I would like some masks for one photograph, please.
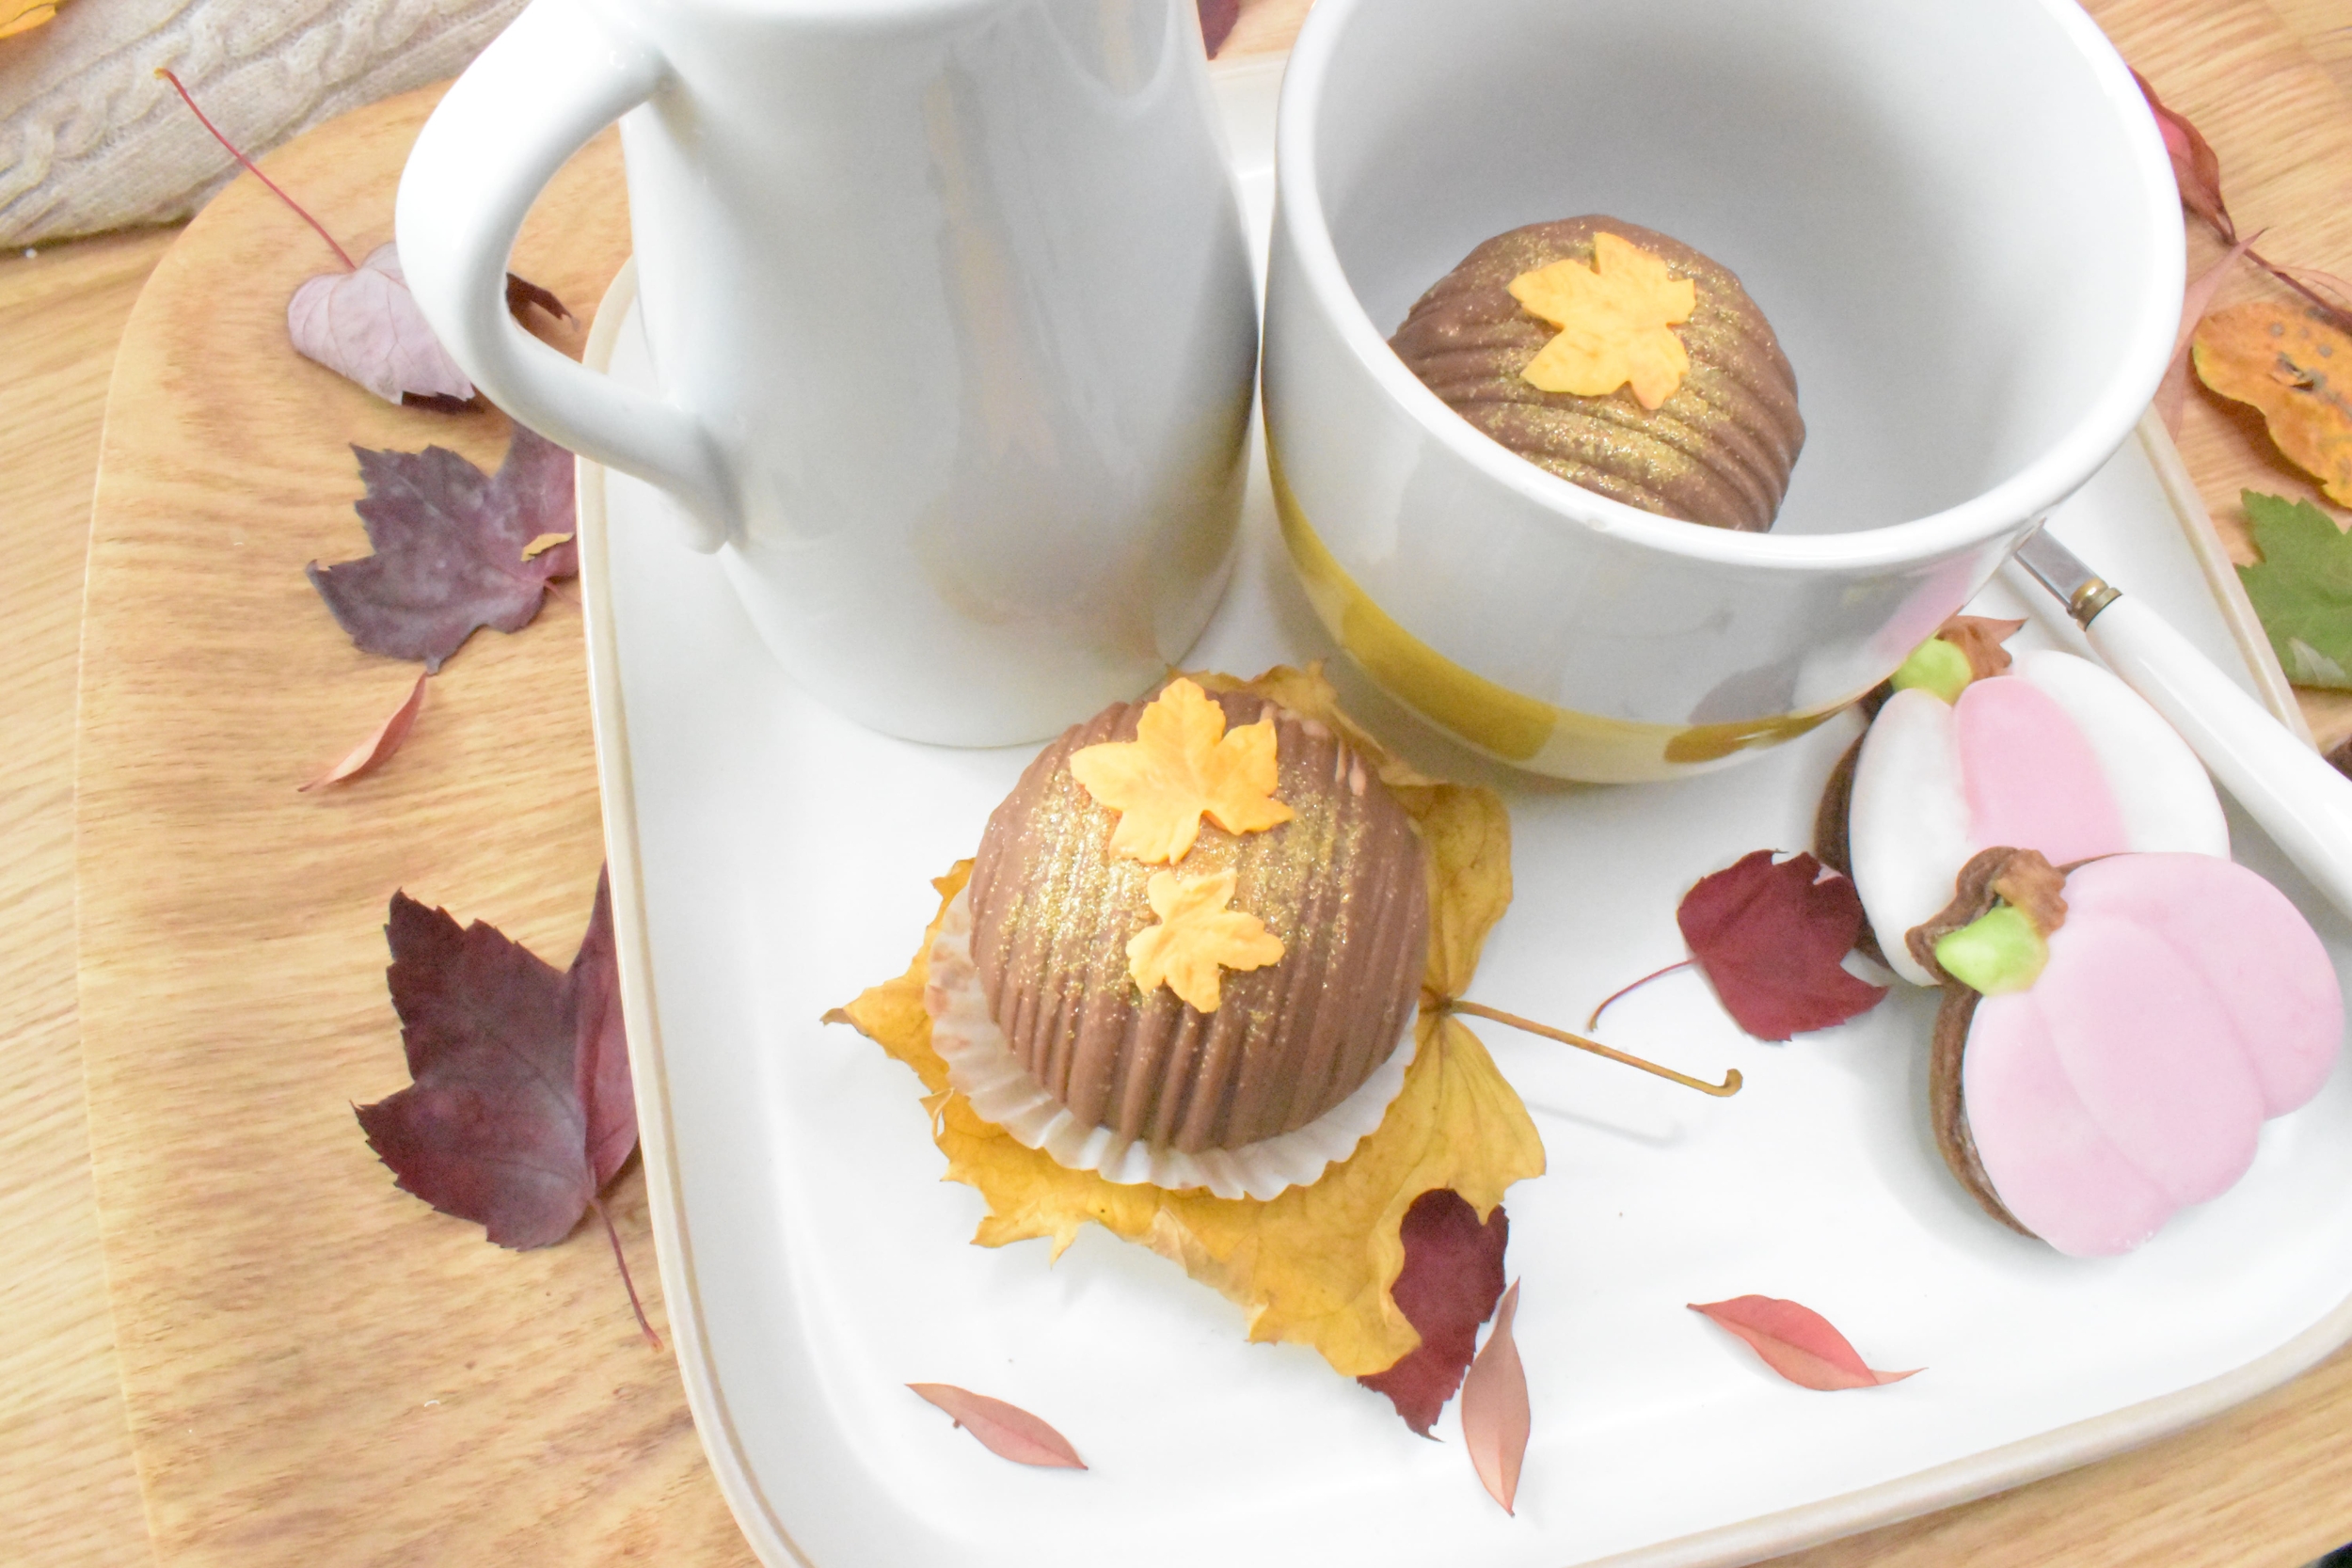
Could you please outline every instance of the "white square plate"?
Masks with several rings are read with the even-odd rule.
[[[1736,1065],[1747,1089],[1711,1101],[1536,1038],[1480,1029],[1544,1133],[1550,1169],[1506,1198],[1534,1422],[1516,1518],[1488,1501],[1462,1453],[1453,1406],[1428,1443],[1306,1348],[1246,1344],[1241,1311],[1154,1255],[1091,1229],[1051,1269],[1041,1242],[992,1251],[968,1244],[983,1203],[942,1174],[912,1074],[823,1012],[904,968],[936,903],[927,880],[974,850],[983,821],[1032,752],[928,749],[866,733],[801,694],[763,650],[712,560],[682,549],[660,495],[583,462],[580,500],[599,758],[640,1118],[663,1280],[693,1413],[723,1486],[763,1560],[834,1568],[1153,1568],[1157,1565],[1708,1563],[1741,1562],[2010,1485],[2178,1429],[2286,1379],[2352,1335],[2352,1074],[2267,1130],[2249,1178],[2125,1259],[2073,1261],[1990,1223],[1941,1166],[1924,1111],[1931,995],[1903,990],[1850,1025],[1774,1047],[1740,1036],[1694,974],[1661,980],[1612,1009],[1609,1039],[1710,1078]],[[1493,784],[1512,805],[1518,900],[1488,943],[1472,998],[1571,1026],[1617,985],[1683,956],[1674,908],[1693,879],[1756,847],[1804,848],[1821,780],[1856,730],[1850,717],[1729,771],[1666,785],[1584,788],[1514,775],[1450,746],[1333,661],[1351,710],[1428,771]],[[2245,654],[2261,646],[2161,435],[2142,435],[2056,517],[2055,531],[2275,704],[2285,687]],[[1189,664],[1247,673],[1330,653],[1282,555],[1261,466],[1252,483],[1234,585]],[[1797,1298],[1829,1316],[1876,1367],[1927,1369],[1898,1386],[1825,1397],[1788,1386],[1684,1305],[1752,1292]],[[1023,1404],[1071,1436],[1089,1472],[1025,1470],[989,1455],[903,1385],[946,1381]],[[1235,163],[1263,243],[1279,61],[1219,70]],[[2237,816],[2238,855],[2296,898],[2352,981],[2352,933]],[[626,272],[599,318],[590,358],[628,382],[652,385]],[[1975,608],[2033,617],[2026,640],[2080,646],[2040,594],[1996,581]]]

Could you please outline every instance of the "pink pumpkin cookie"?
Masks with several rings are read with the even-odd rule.
[[[2057,865],[2119,853],[2179,851],[2226,859],[2230,845],[2221,808],[2200,762],[2168,723],[2117,677],[2088,660],[2052,650],[2007,654],[1997,640],[2015,625],[1963,618],[1913,656],[1866,733],[1832,779],[1817,827],[1817,855],[1851,875],[1881,956],[1909,981],[1927,986],[1933,979],[1904,947],[1905,933],[1934,916],[1951,898],[1962,865],[1994,846],[2032,848]]]
[[[2223,859],[2181,853],[2122,854],[2057,871],[2035,851],[1995,847],[1968,860],[1950,906],[1908,934],[1906,956],[1947,988],[1935,1032],[1929,1093],[1940,1148],[1954,1173],[1993,1216],[2073,1256],[2107,1256],[2136,1248],[2182,1208],[2219,1196],[2251,1165],[2262,1122],[2308,1102],[2331,1072],[2344,1023],[2341,990],[2327,950],[2293,904],[2257,875]]]

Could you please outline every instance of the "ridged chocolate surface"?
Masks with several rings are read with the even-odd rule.
[[[1471,424],[1514,451],[1574,484],[1653,513],[1710,526],[1759,532],[1771,528],[1804,439],[1794,375],[1767,321],[1729,270],[1668,236],[1604,216],[1589,215],[1514,230],[1481,245],[1416,304],[1390,344],[1419,378]],[[1565,258],[1592,265],[1595,233],[1613,232],[1666,262],[1671,276],[1694,281],[1697,301],[1691,321],[1676,327],[1692,364],[1675,393],[1657,410],[1644,409],[1628,388],[1597,399],[1540,390],[1519,375],[1556,330],[1521,308],[1507,289],[1514,277]]]
[[[1193,847],[1174,868],[1108,855],[1116,814],[1096,802],[1068,771],[1070,753],[1089,744],[1134,740],[1144,703],[1114,705],[1045,749],[990,818],[971,878],[974,959],[993,1014],[1028,1070],[1081,1120],[1187,1151],[1242,1146],[1299,1128],[1344,1100],[1395,1050],[1415,1006],[1425,962],[1428,911],[1422,846],[1408,817],[1362,760],[1327,727],[1249,695],[1217,694],[1230,727],[1277,716],[1278,796],[1296,816],[1267,832],[1233,836],[1206,820]],[[1127,940],[1154,921],[1144,890],[1153,873],[1171,869],[1185,879],[1230,868],[1238,878],[1232,907],[1257,915],[1284,944],[1283,958],[1263,970],[1223,974],[1221,1006],[1205,1016],[1163,986],[1142,996],[1128,974]]]

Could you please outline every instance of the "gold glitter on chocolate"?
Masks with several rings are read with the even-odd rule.
[[[1162,985],[1143,993],[1130,978],[1127,943],[1154,921],[1146,888],[1157,868],[1109,852],[1117,817],[1070,774],[1069,757],[1083,747],[1133,738],[1145,704],[1116,705],[1045,748],[989,821],[971,880],[974,959],[992,1012],[1025,1068],[1080,1120],[1190,1152],[1253,1143],[1303,1126],[1353,1093],[1398,1045],[1414,1010],[1426,955],[1428,914],[1423,852],[1409,819],[1365,763],[1327,727],[1245,693],[1216,694],[1230,727],[1272,720],[1278,736],[1279,794],[1295,815],[1271,830],[1237,835],[1207,821],[1184,860],[1184,879],[1230,872],[1234,908],[1254,914],[1284,950],[1278,963],[1222,975],[1219,1006],[1205,1014]]]
[[[1804,437],[1794,376],[1769,325],[1731,271],[1666,235],[1605,216],[1589,215],[1515,230],[1483,244],[1421,298],[1390,343],[1411,371],[1470,423],[1527,460],[1585,489],[1657,514],[1709,526],[1761,532],[1772,526]],[[1672,328],[1692,361],[1671,394],[1656,409],[1645,409],[1629,388],[1597,398],[1539,389],[1521,376],[1555,335],[1551,325],[1524,309],[1509,290],[1513,279],[1565,260],[1591,266],[1599,234],[1613,234],[1663,262],[1669,277],[1692,282],[1697,301],[1689,320]]]

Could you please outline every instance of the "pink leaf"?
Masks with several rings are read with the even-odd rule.
[[[367,773],[395,753],[406,738],[421,709],[429,674],[420,674],[405,699],[373,732],[327,770],[299,787],[299,792],[307,792]]]
[[[1825,1391],[1882,1386],[1910,1378],[1917,1370],[1888,1373],[1869,1369],[1842,1335],[1821,1316],[1797,1303],[1757,1295],[1749,1295],[1711,1304],[1687,1305],[1746,1341],[1772,1369],[1789,1381],[1806,1388]]]
[[[924,1383],[907,1385],[915,1394],[943,1410],[991,1451],[1016,1463],[1041,1467],[1087,1468],[1070,1443],[1049,1424],[1015,1405],[952,1386]]]
[[[376,247],[354,272],[316,275],[298,287],[288,306],[288,333],[297,351],[393,404],[409,397],[462,402],[474,396],[473,385],[439,343],[405,282],[394,243]]]
[[[2153,405],[2168,432],[2177,437],[2189,385],[2190,347],[2197,325],[2201,322],[2228,271],[2249,250],[2258,234],[2240,241],[2212,267],[2190,283],[2185,291],[2180,325],[2172,356],[2153,399]]]
[[[1508,1513],[1512,1513],[1531,1426],[1530,1405],[1524,1371],[1512,1332],[1519,1284],[1514,1282],[1496,1308],[1492,1329],[1464,1380],[1461,1396],[1461,1416],[1465,1445],[1480,1481]]]

